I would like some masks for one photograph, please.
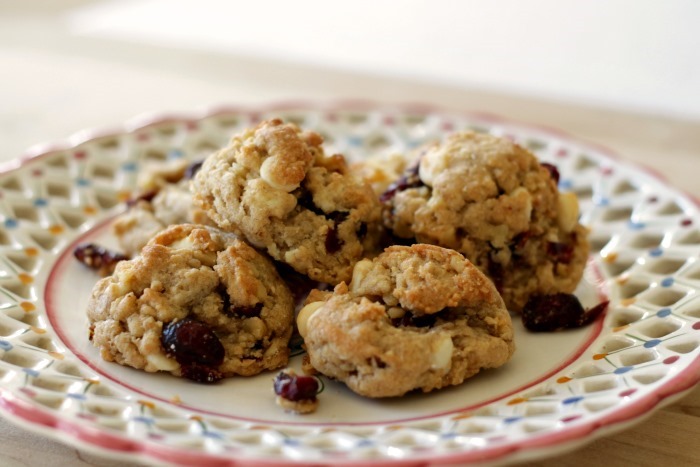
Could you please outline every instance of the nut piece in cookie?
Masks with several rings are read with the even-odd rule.
[[[350,174],[345,159],[341,155],[326,156],[322,148],[322,136],[276,119],[263,122],[239,135],[233,137],[229,145],[208,157],[193,181],[194,199],[220,228],[240,233],[252,244],[267,251],[274,259],[285,263],[314,280],[335,284],[349,279],[353,265],[375,248],[378,242],[381,211],[377,198],[368,184]]]
[[[455,133],[441,144],[433,144],[425,147],[417,165],[412,166],[381,196],[384,226],[396,237],[458,250],[492,279],[510,310],[520,312],[531,295],[573,292],[582,276],[588,255],[587,229],[578,222],[578,203],[573,193],[558,193],[557,184],[558,171],[550,164],[541,164],[532,153],[506,139],[472,132]]]
[[[102,279],[94,286],[87,310],[93,345],[99,348],[103,359],[150,372],[164,371],[201,382],[214,382],[221,378],[236,375],[247,376],[286,366],[289,355],[288,342],[292,333],[294,307],[292,295],[270,261],[234,235],[200,225],[184,224],[172,226],[153,237],[136,258],[118,263],[113,275]]]
[[[482,369],[498,367],[506,363],[514,352],[513,329],[510,316],[492,282],[458,252],[431,245],[419,244],[411,246],[391,246],[373,260],[364,260],[356,264],[350,286],[340,283],[332,293],[311,294],[297,319],[297,325],[306,345],[311,364],[321,373],[344,382],[352,390],[367,397],[384,397],[399,396],[416,389],[426,392],[447,386],[459,384]]]

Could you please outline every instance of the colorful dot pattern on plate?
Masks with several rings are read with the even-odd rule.
[[[218,112],[201,118],[167,119],[127,132],[88,139],[74,146],[64,145],[0,176],[0,384],[3,398],[30,406],[28,420],[54,418],[73,426],[109,433],[102,444],[110,444],[113,435],[129,441],[122,450],[138,450],[164,460],[169,449],[219,458],[333,462],[439,459],[454,462],[510,456],[517,451],[558,442],[547,439],[575,440],[599,426],[641,416],[654,402],[697,381],[700,346],[700,236],[697,207],[692,201],[642,170],[610,158],[598,150],[554,132],[476,116],[392,109],[358,108]],[[570,365],[521,391],[465,409],[391,424],[277,424],[218,417],[182,406],[179,395],[173,393],[168,401],[146,399],[96,372],[71,352],[52,326],[44,301],[44,290],[57,257],[78,238],[118,212],[135,187],[139,173],[145,166],[182,158],[197,161],[227,142],[231,135],[255,122],[275,115],[321,132],[331,150],[350,156],[405,151],[455,130],[473,129],[507,137],[533,150],[545,161],[556,163],[562,175],[560,188],[578,194],[584,224],[591,227],[592,264],[611,300],[600,334]]]

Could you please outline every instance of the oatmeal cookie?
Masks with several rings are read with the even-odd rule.
[[[419,244],[411,246],[391,246],[373,260],[366,259],[356,263],[351,284],[340,283],[333,292],[311,293],[297,319],[297,325],[306,345],[311,365],[321,373],[342,381],[356,393],[370,397],[384,397],[399,396],[416,389],[426,392],[447,386],[459,384],[482,369],[498,367],[506,363],[514,352],[513,329],[510,316],[492,282],[459,253],[432,245]]]
[[[136,201],[128,210],[116,218],[112,226],[115,235],[121,248],[127,255],[134,256],[144,247],[153,236],[170,225],[186,223],[213,225],[213,223],[203,211],[194,205],[189,187],[189,180],[184,179],[176,183],[166,183],[159,185],[157,191]]]
[[[235,375],[248,376],[287,365],[289,355],[288,342],[292,332],[294,307],[292,296],[270,261],[233,235],[203,226],[185,224],[172,226],[153,237],[136,258],[118,263],[113,275],[100,280],[93,289],[87,312],[90,325],[92,343],[99,349],[103,359],[150,372],[163,371],[195,380],[208,382]]]
[[[582,276],[588,255],[587,229],[578,223],[578,204],[574,193],[558,193],[556,168],[547,164],[541,164],[533,154],[510,141],[485,134],[463,132],[452,135],[442,144],[433,144],[425,147],[418,163],[412,167],[382,195],[384,225],[398,238],[433,244],[459,251],[492,279],[510,310],[520,312],[531,295],[574,291]]]
[[[415,159],[414,155],[406,155],[397,153],[393,153],[388,155],[382,155],[369,157],[353,162],[350,166],[350,170],[358,175],[370,184],[376,195],[379,196],[385,192],[391,184],[395,182],[403,173],[407,167]]]
[[[351,174],[343,157],[338,155],[328,157],[323,153],[321,136],[276,119],[263,122],[233,138],[228,146],[208,157],[193,181],[195,200],[222,229],[241,233],[252,245],[265,250],[275,259],[288,264],[297,271],[315,280],[335,284],[350,278],[353,265],[375,248],[378,241],[381,211],[376,195],[368,185]]]

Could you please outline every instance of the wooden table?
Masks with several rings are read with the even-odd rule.
[[[4,70],[0,79],[0,160],[15,158],[29,144],[65,137],[79,128],[112,125],[143,111],[170,111],[191,110],[215,103],[235,103],[268,102],[281,99],[323,100],[359,97],[387,103],[417,101],[449,109],[486,111],[524,122],[555,127],[583,139],[602,144],[628,160],[647,165],[666,177],[673,184],[700,198],[700,186],[697,182],[700,165],[700,122],[624,112],[471,89],[442,86],[408,80],[400,80],[242,58],[179,51],[98,40],[87,41],[68,36],[50,20],[51,4],[45,1],[42,15],[0,17],[0,61]],[[652,413],[646,420],[622,432],[598,439],[583,448],[531,465],[697,465],[700,461],[700,387],[694,388],[681,400]],[[40,465],[65,466],[123,464],[64,445],[0,419],[0,466]]]

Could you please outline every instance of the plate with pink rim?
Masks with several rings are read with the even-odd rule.
[[[693,387],[700,378],[700,219],[696,202],[653,174],[610,155],[606,150],[556,131],[480,114],[459,113],[417,105],[399,107],[346,102],[327,104],[281,104],[262,107],[226,107],[188,115],[163,115],[133,120],[111,131],[83,131],[63,142],[34,149],[30,155],[5,167],[0,176],[0,406],[6,416],[28,428],[117,457],[183,465],[289,464],[302,462],[322,465],[463,463],[473,461],[497,463],[546,457],[623,428]],[[576,292],[585,305],[595,305],[604,296],[611,300],[606,314],[585,328],[555,333],[529,333],[514,315],[517,349],[513,359],[500,369],[483,372],[462,385],[430,393],[385,400],[360,398],[339,383],[325,379],[318,412],[303,416],[286,413],[274,404],[271,373],[204,385],[162,374],[149,374],[103,361],[89,342],[85,306],[97,276],[73,260],[72,251],[77,243],[89,241],[115,247],[109,226],[136,188],[138,174],[144,167],[176,159],[199,160],[226,143],[232,135],[268,117],[280,117],[323,134],[328,152],[342,153],[351,160],[403,152],[464,128],[510,138],[560,169],[560,190],[576,192],[581,206],[581,221],[591,229],[592,252],[584,277]],[[302,356],[298,350],[289,365],[299,369]]]

